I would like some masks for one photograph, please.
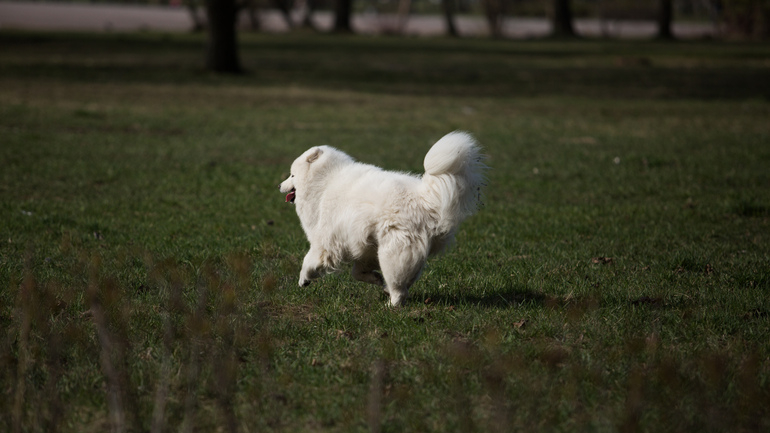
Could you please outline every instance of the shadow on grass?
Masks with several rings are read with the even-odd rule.
[[[758,60],[768,55],[764,47],[751,45],[630,43],[591,41],[567,44],[554,41],[507,41],[503,43],[480,40],[449,41],[438,39],[347,38],[258,35],[250,37],[240,48],[247,74],[236,78],[219,76],[203,71],[202,40],[187,36],[134,35],[102,36],[67,34],[44,35],[0,32],[0,43],[6,51],[0,58],[0,77],[28,80],[58,79],[76,82],[185,84],[287,85],[392,94],[478,96],[565,96],[658,99],[684,98],[709,99],[770,98],[770,80],[766,80],[767,68]]]
[[[737,215],[741,217],[746,217],[750,218],[755,217],[765,217],[770,216],[770,206],[763,205],[750,200],[743,200],[733,206],[733,212]]]
[[[605,299],[592,295],[583,295],[575,296],[571,294],[564,296],[553,295],[532,290],[524,287],[511,286],[497,291],[490,291],[480,295],[476,294],[455,293],[449,294],[444,293],[426,292],[414,298],[415,302],[446,306],[463,306],[488,309],[526,308],[562,310],[571,316],[575,314],[581,315],[587,312],[603,307],[624,308],[629,307],[656,310],[678,308],[683,308],[688,304],[681,299],[669,299],[659,296],[646,295],[630,298],[624,297]]]
[[[494,309],[503,309],[516,306],[540,307],[549,305],[551,298],[542,293],[538,292],[522,287],[507,287],[499,291],[486,292],[483,294],[457,293],[449,294],[429,291],[414,299],[426,303],[450,306],[456,306],[460,305]]]

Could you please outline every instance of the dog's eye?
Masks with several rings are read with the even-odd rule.
[[[293,178],[295,176],[293,174],[289,177]]]

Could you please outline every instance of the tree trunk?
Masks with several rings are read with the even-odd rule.
[[[493,38],[503,38],[503,26],[506,9],[506,0],[482,0],[482,4],[489,28],[490,34]]]
[[[672,32],[673,8],[673,4],[672,0],[659,0],[659,7],[657,24],[658,28],[658,38],[660,39],[671,40],[675,38]]]
[[[353,32],[351,24],[351,15],[353,0],[336,0],[335,11],[335,15],[334,32],[343,33],[351,33]]]
[[[397,34],[403,34],[405,29],[411,8],[411,0],[398,0],[397,17]]]
[[[249,0],[245,3],[245,7],[247,12],[248,17],[251,31],[256,32],[261,29],[261,22],[258,14],[257,7],[254,1]]]
[[[305,12],[301,22],[300,26],[304,28],[308,28],[313,30],[317,30],[316,26],[312,19],[312,16],[316,7],[315,2],[317,0],[304,0],[304,6]]]
[[[273,6],[280,11],[289,29],[290,30],[294,28],[294,24],[291,17],[291,7],[290,3],[286,0],[273,0]]]
[[[198,0],[187,0],[185,3],[190,14],[191,19],[193,22],[193,26],[192,31],[197,33],[198,32],[202,32],[205,28],[204,24],[198,13]]]
[[[572,14],[570,0],[553,0],[553,15],[552,19],[553,31],[552,35],[558,37],[575,37],[576,35],[574,31]]]
[[[206,7],[208,22],[208,35],[206,59],[206,68],[211,71],[223,73],[241,73],[242,71],[238,55],[236,25],[237,14],[238,10],[234,0],[206,0]]]
[[[460,37],[456,27],[454,22],[455,4],[455,0],[442,0],[441,3],[444,15],[448,35],[454,37]]]

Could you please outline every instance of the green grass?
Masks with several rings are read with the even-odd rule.
[[[184,35],[79,35],[0,32],[0,388],[0,431],[104,431],[109,428],[217,431],[766,431],[770,426],[770,127],[770,49],[766,44],[509,41],[243,35],[241,55],[249,74],[226,78],[202,72],[202,38]],[[420,173],[423,156],[433,142],[453,129],[471,130],[485,147],[491,168],[484,209],[461,227],[456,246],[445,255],[431,260],[406,307],[393,310],[380,290],[353,281],[346,273],[328,276],[304,289],[295,285],[307,245],[293,209],[276,189],[295,157],[314,144],[331,144],[368,163]]]

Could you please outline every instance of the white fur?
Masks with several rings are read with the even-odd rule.
[[[399,306],[408,294],[408,290],[419,276],[428,257],[443,250],[451,242],[460,223],[475,212],[480,204],[485,169],[479,147],[473,137],[463,132],[453,132],[440,139],[428,152],[424,161],[425,174],[421,177],[409,174],[386,171],[374,166],[358,162],[343,152],[330,146],[312,147],[293,162],[290,177],[280,184],[281,192],[288,193],[296,188],[294,202],[301,224],[311,245],[304,259],[299,279],[299,286],[305,286],[324,272],[336,271],[344,262],[353,262],[352,276],[358,280],[383,286],[393,306]]]

